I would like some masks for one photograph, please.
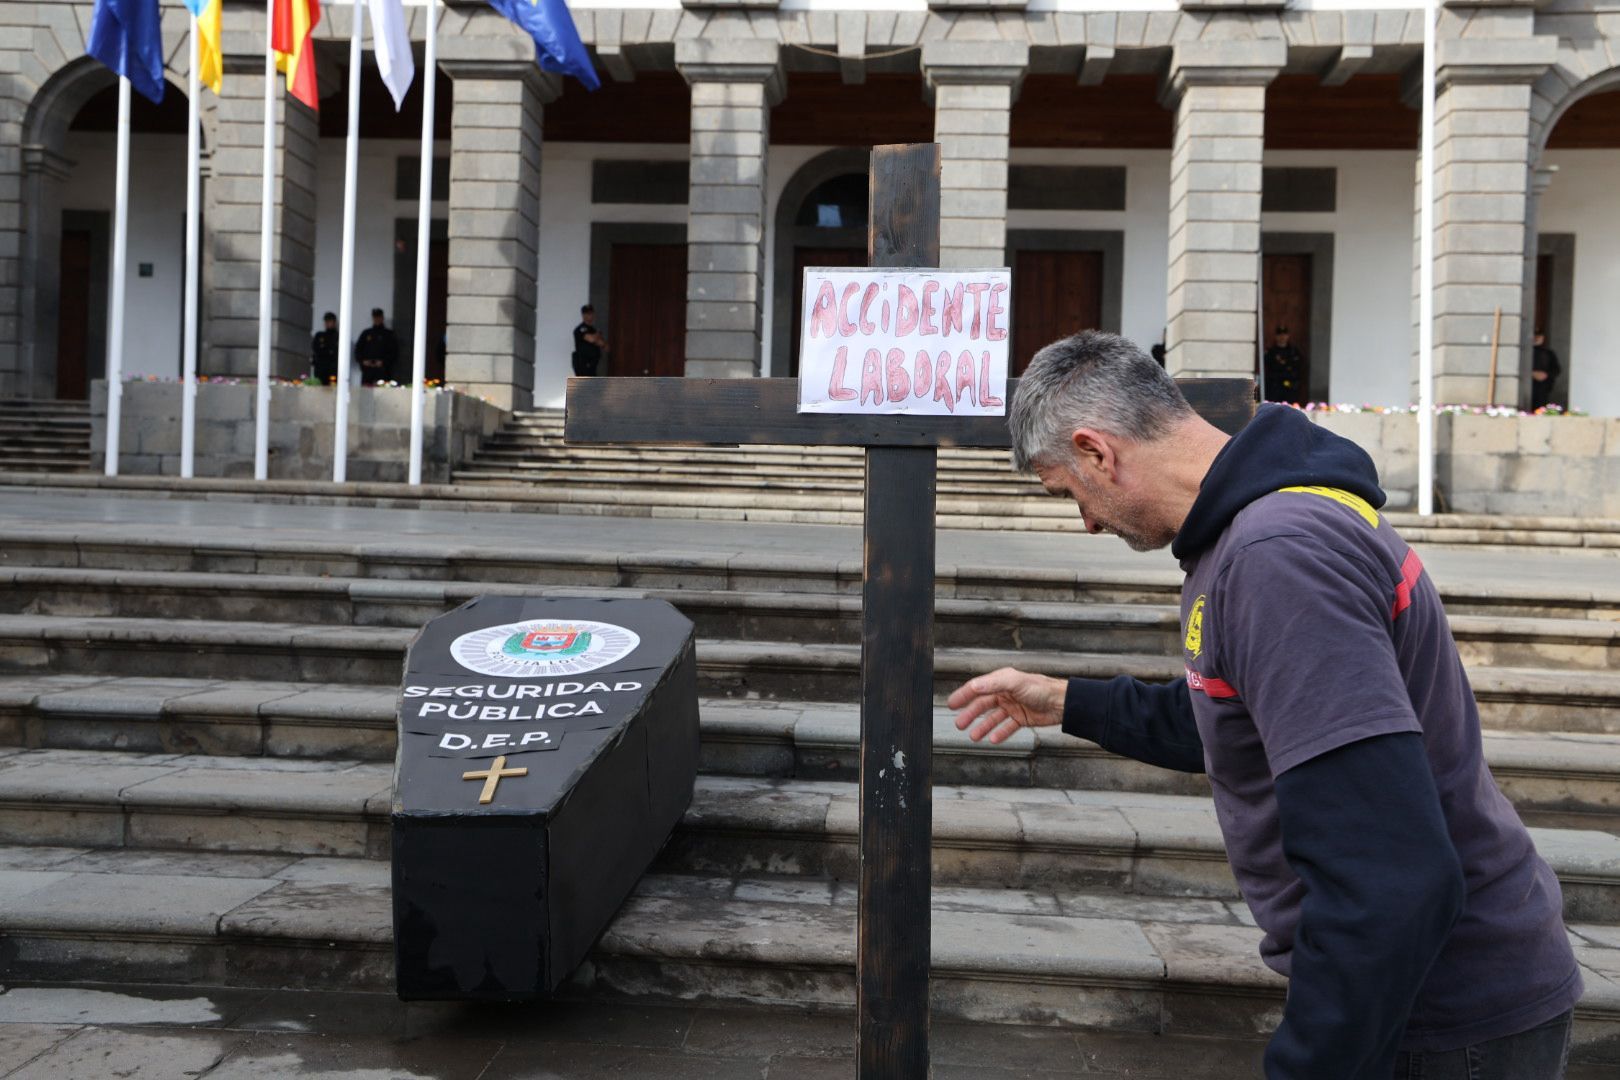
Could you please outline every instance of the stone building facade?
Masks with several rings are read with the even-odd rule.
[[[848,11],[808,0],[659,0],[657,7],[573,6],[575,21],[608,84],[593,99],[534,66],[531,43],[484,4],[455,2],[436,11],[448,123],[443,358],[445,378],[508,409],[554,399],[567,359],[542,312],[584,296],[636,298],[634,283],[609,281],[614,240],[685,244],[679,371],[707,377],[789,373],[782,319],[792,311],[790,236],[820,228],[848,247],[860,234],[836,213],[806,222],[782,199],[828,161],[851,173],[861,146],[931,137],[943,146],[941,261],[956,266],[1007,264],[1017,252],[1096,251],[1103,262],[1094,325],[1120,329],[1120,291],[1162,325],[1169,369],[1190,375],[1251,374],[1270,334],[1263,263],[1273,229],[1267,218],[1308,171],[1271,165],[1278,145],[1313,148],[1342,170],[1369,146],[1414,155],[1422,11],[1315,0],[1149,0],[1118,11],[1059,0],[895,0]],[[1439,401],[1484,402],[1493,364],[1501,401],[1527,398],[1529,337],[1558,265],[1537,227],[1549,144],[1566,117],[1580,113],[1582,152],[1620,148],[1620,0],[1452,0],[1439,10],[1435,365]],[[106,71],[82,56],[89,3],[7,0],[0,7],[0,397],[55,397],[64,320],[64,202],[81,111],[110,84]],[[257,303],[262,6],[227,3],[225,96],[205,95],[204,371],[239,376],[254,371]],[[318,320],[318,249],[338,242],[317,199],[324,121],[283,97],[277,160],[275,370],[287,376],[306,370],[307,335]],[[1143,284],[1141,255],[1084,215],[1111,211],[1106,153],[1115,146],[1142,153],[1160,176],[1120,194],[1119,207],[1162,190],[1163,288]],[[554,231],[590,217],[595,253],[564,301],[549,301],[545,258]],[[1410,387],[1416,299],[1403,283],[1406,310],[1334,311],[1335,341],[1358,320],[1398,321],[1407,345],[1370,359],[1335,355],[1334,364],[1379,363]],[[593,218],[593,206],[636,201],[611,194],[615,183],[650,189],[684,163],[684,214],[666,198],[654,222]],[[656,146],[654,154],[590,153],[592,194],[548,196],[547,170],[557,141],[565,146]],[[350,7],[334,4],[320,25],[322,82],[341,82]],[[185,9],[164,0],[169,78],[177,98],[185,87]],[[1316,276],[1354,274],[1301,232],[1275,249],[1317,252]],[[1620,383],[1620,358],[1583,354],[1592,385]],[[1620,248],[1588,274],[1620,282]],[[1620,394],[1593,394],[1594,411],[1620,412]],[[1343,290],[1316,283],[1311,312]],[[1076,228],[1043,227],[1047,214],[1072,213]],[[806,177],[770,175],[786,160],[799,161]],[[603,161],[648,166],[644,174],[595,168]],[[1367,141],[1379,124],[1400,130],[1389,144]],[[411,7],[412,33],[419,40],[428,8]],[[1415,251],[1415,215],[1395,260]]]

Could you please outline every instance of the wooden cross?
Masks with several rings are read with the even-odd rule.
[[[507,758],[503,755],[495,758],[489,769],[481,771],[467,771],[462,774],[462,781],[485,780],[478,802],[481,806],[492,802],[500,780],[504,778],[524,777],[528,775],[528,767],[522,767],[510,769],[505,768]]]
[[[864,560],[862,624],[858,934],[857,949],[858,1075],[861,1080],[925,1080],[928,1074],[931,834],[931,762],[934,698],[935,479],[937,447],[1008,448],[1006,418],[798,413],[795,379],[574,378],[568,383],[565,440],[573,444],[638,443],[734,446],[740,444],[841,445],[865,447]],[[871,160],[868,263],[873,267],[938,267],[940,154],[937,144],[874,147]],[[1252,411],[1252,380],[1182,380],[1181,390],[1200,413],[1229,432],[1243,426]],[[1017,382],[1009,380],[1006,401],[1012,401]]]

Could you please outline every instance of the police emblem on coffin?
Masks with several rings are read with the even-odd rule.
[[[451,645],[452,657],[465,668],[480,674],[511,678],[580,674],[602,668],[630,654],[639,644],[639,636],[626,628],[594,621],[534,620],[479,629],[458,637]]]
[[[403,999],[525,999],[547,994],[567,979],[615,914],[690,804],[699,754],[693,626],[671,606],[660,601],[482,597],[430,622],[409,648],[401,697],[392,822],[396,989]]]

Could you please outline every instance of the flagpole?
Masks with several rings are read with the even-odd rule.
[[[128,200],[131,85],[129,78],[120,76],[116,143],[115,214],[112,261],[112,290],[109,333],[110,340],[106,373],[107,403],[105,474],[110,477],[118,476],[121,429],[121,409],[127,264]]]
[[[427,0],[423,78],[423,117],[421,142],[413,344],[413,369],[411,389],[411,415],[409,478],[410,485],[420,485],[422,472],[424,388],[426,362],[428,287],[431,241],[431,219],[436,97],[436,28],[437,0]]]
[[[1418,512],[1425,516],[1432,515],[1435,461],[1433,384],[1434,234],[1435,107],[1436,77],[1435,64],[1436,0],[1424,0],[1423,65],[1421,117],[1420,207],[1419,214],[1419,398],[1418,421]]]
[[[199,20],[194,16],[191,22],[189,52],[188,97],[188,166],[185,241],[186,278],[184,284],[184,304],[181,455],[180,474],[183,479],[194,477],[197,340],[200,157],[199,74]]]
[[[266,0],[265,85],[262,178],[261,244],[255,447],[255,478],[262,481],[268,478],[272,305],[272,280],[271,267],[274,216],[275,148],[274,112],[277,75],[273,44],[274,0]]]
[[[360,85],[362,71],[361,0],[353,0],[349,66],[348,105],[340,290],[338,359],[335,410],[333,481],[346,481],[348,424],[353,333],[353,290]]]

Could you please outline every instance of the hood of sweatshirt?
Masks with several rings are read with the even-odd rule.
[[[1313,424],[1301,411],[1285,405],[1262,404],[1250,422],[1220,451],[1202,482],[1196,500],[1170,548],[1176,559],[1186,561],[1212,546],[1239,512],[1257,499],[1289,486],[1318,486],[1341,489],[1364,499],[1377,509],[1386,502],[1371,456],[1353,442]]]

